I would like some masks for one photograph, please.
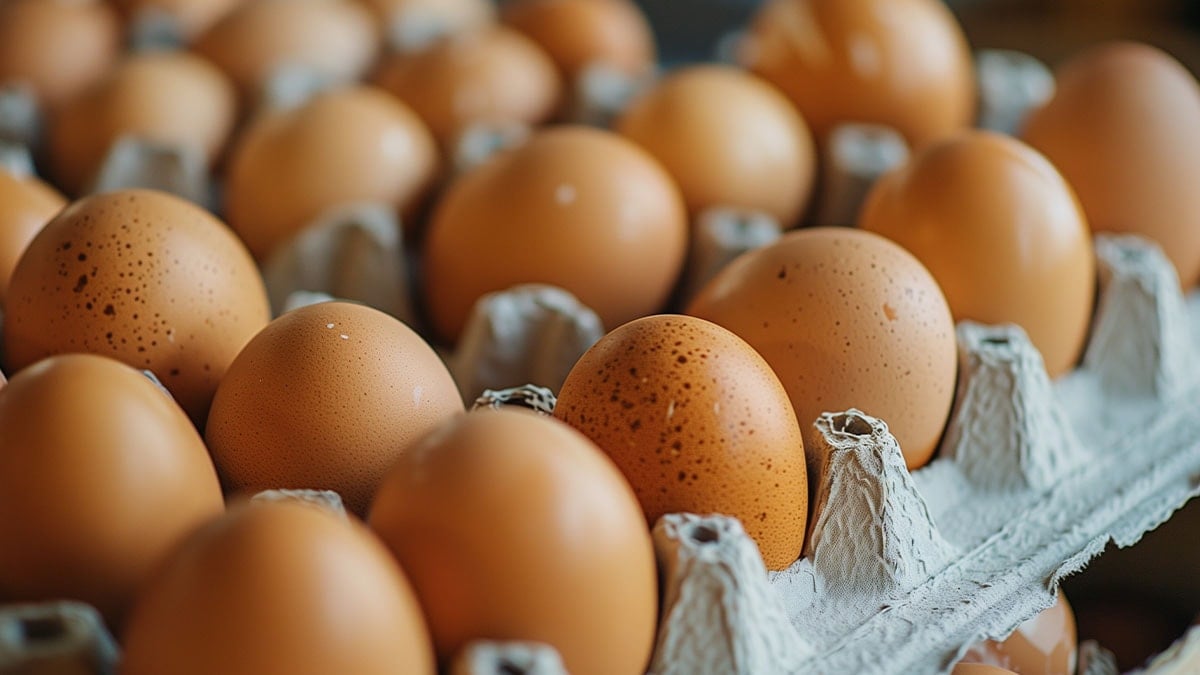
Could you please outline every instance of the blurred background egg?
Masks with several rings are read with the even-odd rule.
[[[73,354],[47,358],[17,373],[0,391],[0,552],[0,603],[73,599],[96,605],[114,631],[119,629],[136,589],[182,538],[225,508],[216,475],[199,434],[169,396],[141,373],[116,361],[95,355]]]
[[[1138,234],[1158,243],[1174,265],[1185,290],[1200,281],[1200,195],[1192,178],[1200,171],[1200,85],[1192,74],[1165,52],[1147,45],[1121,42],[1100,44],[1075,55],[1056,70],[1057,88],[1054,98],[1028,116],[1020,137],[1047,156],[1074,189],[1093,231]]]
[[[1011,671],[1006,669],[984,664],[972,663],[964,663],[960,662],[954,666],[950,675],[1019,675]]]
[[[802,434],[786,392],[765,360],[738,336],[710,322],[687,316],[661,315],[638,319],[609,332],[575,364],[559,393],[554,415],[584,433],[614,461],[633,487],[650,526],[667,513],[725,514],[737,518],[756,543],[769,570],[784,570],[800,556],[805,536],[808,496],[806,466]]]
[[[216,675],[261,675],[267,673],[339,673],[359,675],[431,675],[435,672],[429,636],[409,584],[381,544],[364,527],[314,505],[297,502],[254,502],[236,507],[189,537],[142,588],[128,628],[120,672],[124,675]]]
[[[6,298],[10,279],[19,259],[28,245],[45,224],[65,206],[66,199],[53,188],[33,176],[18,176],[0,169],[0,304]]]
[[[1015,323],[1021,326],[1041,353],[1050,376],[1059,376],[1073,369],[1084,348],[1092,312],[1096,281],[1094,256],[1087,221],[1069,185],[1044,157],[1018,140],[989,132],[966,130],[925,147],[905,165],[880,179],[869,193],[860,218],[860,227],[888,237],[906,248],[926,266],[941,287],[956,321],[968,319],[990,324]]]
[[[1077,649],[1075,618],[1064,594],[1060,591],[1053,605],[1018,626],[1009,637],[1001,641],[985,640],[970,647],[960,660],[964,663],[981,663],[1007,669],[1022,675],[1074,675],[1076,671]]]
[[[115,4],[132,23],[151,19],[172,21],[180,37],[186,42],[193,39],[241,4],[254,0],[113,0]]]
[[[502,20],[540,45],[551,57],[566,83],[572,83],[588,66],[602,66],[634,77],[646,74],[655,67],[656,53],[654,37],[649,24],[638,5],[628,0],[513,0],[503,5]]]
[[[445,663],[471,640],[528,641],[547,643],[559,652],[568,671],[575,675],[640,675],[645,672],[654,640],[657,608],[655,560],[649,532],[633,492],[610,460],[582,434],[553,418],[511,408],[502,411],[482,410],[450,419],[406,448],[389,474],[372,507],[369,522],[406,571],[425,612],[439,659]]]
[[[152,370],[197,424],[202,425],[217,385],[233,357],[269,320],[268,300],[262,279],[244,247],[224,224],[196,205],[165,193],[145,190],[124,190],[90,196],[70,204],[34,237],[13,272],[6,299],[3,331],[6,363],[11,372],[50,355],[67,352],[89,352],[111,357],[138,368]]]
[[[957,373],[955,326],[945,299],[934,278],[918,260],[894,242],[865,231],[841,228],[813,228],[790,232],[771,245],[751,251],[735,259],[702,288],[686,313],[715,322],[735,333],[757,350],[776,372],[789,395],[808,447],[816,447],[815,421],[820,414],[856,408],[885,421],[899,443],[909,470],[927,464],[937,446],[950,411]]]

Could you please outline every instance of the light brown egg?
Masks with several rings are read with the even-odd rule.
[[[401,216],[412,215],[434,180],[437,164],[437,150],[433,138],[417,116],[407,106],[375,88],[354,86],[320,93],[298,108],[263,115],[244,131],[233,147],[226,186],[225,208],[228,221],[258,259],[267,257],[273,248],[291,238],[329,210],[349,203],[374,201],[394,205]]]
[[[202,33],[227,14],[249,0],[114,0],[114,4],[131,20],[144,15],[153,15],[171,18],[185,41],[189,41]]]
[[[613,460],[631,484],[651,526],[665,513],[719,513],[737,518],[757,544],[768,570],[784,570],[800,556],[805,534],[808,496],[803,437],[786,391],[766,361],[744,341],[720,326],[692,316],[656,315],[629,322],[606,335],[577,361],[559,392],[555,416],[583,432]]]
[[[9,281],[19,259],[30,242],[46,223],[66,205],[66,199],[53,188],[34,177],[17,177],[0,169],[0,304],[6,299]]]
[[[1073,675],[1076,671],[1077,649],[1075,618],[1064,594],[1060,592],[1054,605],[1018,626],[1008,638],[1002,641],[985,640],[971,647],[960,660],[964,663],[980,663],[1007,669],[1017,673],[1033,675]]]
[[[954,666],[951,675],[1018,675],[1012,671],[1005,669],[983,664],[965,663],[960,662]]]
[[[643,75],[654,67],[656,59],[655,41],[649,22],[636,4],[627,0],[516,0],[505,4],[502,11],[503,21],[535,41],[549,54],[567,81],[575,80],[588,65],[602,65],[633,76]]]
[[[757,12],[739,56],[742,64],[781,88],[799,109],[821,144],[836,125],[847,122],[881,124],[896,128],[911,144],[919,146],[971,123],[975,113],[975,83],[969,46],[952,13],[939,0],[771,0]]]
[[[968,319],[990,324],[1015,323],[1021,326],[1041,353],[1050,376],[1060,376],[1075,367],[1085,344],[1095,295],[1095,264],[1088,224],[1070,186],[1043,156],[1017,140],[990,132],[966,130],[928,146],[899,169],[881,178],[869,193],[860,218],[861,227],[892,239],[910,251],[927,267],[942,288],[956,321]]]
[[[36,100],[50,110],[85,89],[104,75],[116,60],[121,47],[120,23],[115,13],[103,0],[8,0],[0,3],[0,86],[22,84],[31,88]]]
[[[48,130],[48,153],[52,171],[59,185],[69,193],[78,194],[89,188],[112,145],[123,136],[131,136],[197,151],[211,163],[215,161],[231,134],[237,115],[236,91],[227,76],[203,59],[185,52],[147,52],[128,57],[88,91],[64,104],[51,119]]]
[[[254,502],[237,506],[187,539],[140,592],[123,645],[122,675],[262,675],[266,673],[384,675],[432,675],[435,671],[429,636],[409,583],[381,544],[361,524],[343,519],[319,506],[295,502]]]
[[[457,136],[474,123],[521,123],[536,125],[549,119],[558,104],[561,88],[549,57],[530,40],[510,29],[494,26],[455,34],[437,42],[416,53],[398,53],[387,58],[373,77],[373,81],[413,108],[444,146],[449,147]]]
[[[937,445],[950,412],[957,370],[955,327],[945,299],[930,273],[908,251],[876,234],[846,228],[812,228],[789,233],[772,245],[743,254],[728,265],[698,293],[686,312],[722,325],[750,343],[773,368],[789,395],[809,448],[816,445],[815,419],[822,413],[857,408],[886,422],[898,441],[910,470],[927,464]]]
[[[247,102],[252,102],[260,95],[269,79],[284,67],[302,67],[323,78],[337,82],[349,82],[359,79],[373,63],[380,45],[380,36],[369,11],[353,0],[255,0],[241,4],[196,39],[194,49],[214,63],[233,79]]]
[[[553,284],[570,292],[598,314],[605,326],[616,326],[662,309],[681,270],[687,245],[688,228],[684,204],[671,178],[652,157],[629,141],[613,133],[585,127],[559,127],[540,132],[519,147],[500,154],[456,181],[439,203],[432,220],[425,248],[424,291],[433,326],[442,338],[455,341],[475,301],[484,294],[531,282]]]
[[[0,602],[76,599],[96,605],[113,630],[120,627],[135,590],[184,535],[221,512],[224,506],[217,478],[201,438],[177,405],[143,374],[119,362],[93,355],[73,354],[49,358],[20,371],[0,392],[0,551]]]
[[[1053,99],[1027,117],[1020,137],[1040,151],[1058,168],[1077,194],[1093,231],[1136,233],[1157,242],[1174,265],[1185,290],[1200,281],[1200,217],[1200,195],[1192,178],[1200,171],[1200,83],[1174,58],[1152,46],[1130,43],[1110,43],[1091,48],[1063,64],[1056,70],[1057,88]]]
[[[281,316],[251,340],[229,368],[216,393],[205,436],[223,482],[231,490],[247,492],[280,488],[336,490],[353,513],[364,514],[385,473],[410,443],[428,429],[463,411],[462,400],[448,371],[430,346],[399,320],[370,307],[344,302],[328,302],[301,308]]]
[[[649,151],[664,165],[678,183],[692,217],[709,208],[725,206],[765,211],[787,228],[798,223],[812,190],[816,166],[815,150],[807,126],[787,99],[766,83],[737,69],[719,66],[693,66],[671,74],[630,105],[617,121],[617,130]]]
[[[237,353],[269,320],[269,306],[263,282],[248,252],[224,224],[196,205],[165,193],[145,190],[128,190],[90,196],[68,206],[35,236],[13,272],[5,305],[4,348],[10,372],[55,353],[90,352],[114,358],[140,369],[151,369],[197,424],[202,425],[218,383]]]
[[[369,522],[406,570],[425,612],[439,658],[444,664],[471,640],[536,641],[556,648],[572,675],[640,675],[645,672],[654,638],[657,609],[655,560],[649,533],[633,492],[612,463],[582,434],[554,419],[523,410],[477,411],[450,420],[408,447],[388,476],[372,508]]]
[[[494,4],[489,0],[361,0],[362,3],[373,11],[385,30],[390,30],[392,25],[402,22],[446,33],[454,33],[487,25],[494,20],[496,12]]]

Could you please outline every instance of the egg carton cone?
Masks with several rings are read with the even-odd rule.
[[[682,284],[682,297],[686,300],[691,298],[728,263],[744,252],[768,245],[782,236],[782,228],[776,219],[764,212],[730,207],[714,207],[701,212],[692,224],[689,248]]]
[[[502,150],[514,147],[526,141],[532,133],[531,126],[520,122],[478,122],[469,125],[451,142],[449,153],[449,162],[451,169],[449,180],[467,172],[483,163]]]
[[[0,141],[30,148],[38,147],[43,125],[42,112],[31,90],[26,86],[18,84],[0,85]]]
[[[144,6],[136,10],[129,22],[127,42],[131,51],[138,52],[179,50],[185,48],[188,40],[183,27],[177,17],[160,7]]]
[[[851,226],[855,224],[865,198],[877,179],[885,173],[905,163],[910,155],[907,143],[900,133],[886,126],[870,124],[841,124],[832,130],[821,150],[821,171],[820,188],[811,219],[812,224],[820,226]]]
[[[630,102],[653,85],[658,78],[658,73],[653,70],[641,75],[633,75],[609,64],[598,61],[585,65],[571,84],[566,116],[568,121],[602,127],[609,127]]]
[[[477,641],[470,644],[456,657],[450,671],[450,675],[568,675],[557,651],[548,645],[537,643]]]
[[[214,189],[209,179],[207,159],[199,148],[160,142],[127,134],[117,139],[110,148],[91,183],[88,192],[97,193],[136,188],[156,189],[176,195],[210,210],[215,207],[216,201]]]
[[[315,506],[332,512],[345,519],[349,518],[341,496],[336,491],[309,489],[273,489],[259,492],[251,497],[252,502],[299,502]]]
[[[1200,672],[1200,627],[1193,626],[1183,637],[1178,640],[1169,648],[1152,659],[1145,668],[1133,671],[1132,675],[1190,675]]]
[[[0,139],[0,170],[19,177],[28,177],[36,174],[34,163],[27,146],[19,143]]]
[[[514,406],[531,410],[542,415],[553,415],[556,398],[554,394],[550,389],[534,385],[523,385],[523,386],[499,390],[485,390],[472,404],[471,410],[486,409],[499,409],[506,406]]]
[[[1095,640],[1088,640],[1080,643],[1078,647],[1078,660],[1077,671],[1078,675],[1119,675],[1120,671],[1114,654],[1101,646]]]
[[[55,602],[29,605],[13,605],[0,607],[0,672],[24,675],[116,675],[119,652],[114,640],[106,629],[98,612],[86,604],[74,602]]]
[[[980,128],[1015,136],[1029,111],[1042,105],[1052,97],[1055,91],[1055,79],[1051,70],[1035,57],[1019,51],[994,49],[977,51],[974,56],[974,66],[979,98],[978,116],[975,123]]]

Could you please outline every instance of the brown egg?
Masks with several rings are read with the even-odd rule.
[[[1178,61],[1152,46],[1129,43],[1111,43],[1091,48],[1058,67],[1055,97],[1028,116],[1020,137],[1049,158],[1076,192],[1093,231],[1135,233],[1157,242],[1174,265],[1185,289],[1195,285],[1200,278],[1200,216],[1200,196],[1192,179],[1200,169],[1200,84]]]
[[[881,124],[896,128],[912,145],[921,145],[972,123],[975,111],[975,85],[969,46],[952,13],[939,0],[771,0],[757,12],[738,58],[747,67],[780,87],[798,108],[822,144],[835,126],[846,122]]]
[[[34,177],[18,177],[0,169],[0,304],[6,299],[10,277],[20,257],[33,238],[51,218],[59,212],[66,203],[65,198],[53,188]]]
[[[188,41],[202,33],[227,14],[249,0],[114,0],[114,4],[131,19],[147,15],[167,17],[174,22],[182,37]]]
[[[119,20],[111,8],[102,0],[8,0],[0,3],[0,86],[20,84],[30,87],[37,100],[45,107],[52,108],[84,90],[103,76],[117,59],[121,41]]]
[[[758,351],[772,367],[787,390],[805,436],[805,446],[816,447],[815,419],[822,413],[856,408],[884,420],[898,441],[910,470],[927,464],[937,445],[950,412],[957,370],[955,328],[947,303],[931,274],[907,251],[878,235],[846,228],[814,228],[791,232],[772,245],[743,254],[727,266],[703,288],[688,308],[688,313],[715,322],[736,333]]]
[[[229,223],[257,258],[265,258],[275,246],[282,244],[331,209],[351,203],[371,201],[394,205],[403,217],[412,214],[433,182],[438,156],[434,140],[419,118],[405,105],[375,88],[354,86],[320,93],[300,107],[261,116],[240,136],[232,151],[224,205]]]
[[[494,4],[489,0],[360,0],[373,11],[386,30],[391,30],[390,26],[401,22],[419,25],[422,29],[426,28],[447,33],[454,33],[487,25],[493,21],[496,13]]]
[[[1095,262],[1088,225],[1072,191],[1052,165],[1033,149],[1009,137],[985,131],[965,131],[923,148],[908,164],[879,180],[866,199],[859,226],[892,239],[910,251],[927,267],[942,288],[956,321],[968,319],[990,324],[1015,323],[1021,326],[1041,353],[1050,376],[1059,376],[1073,369],[1085,345],[1095,294]]]
[[[48,130],[48,152],[53,174],[61,187],[71,193],[77,194],[87,190],[113,144],[126,135],[198,151],[212,163],[223,148],[232,131],[237,114],[236,93],[232,84],[222,72],[203,59],[184,52],[145,52],[128,57],[95,86],[63,105],[51,120]]]
[[[90,196],[68,206],[36,235],[12,274],[5,306],[4,347],[10,372],[54,353],[89,352],[114,358],[140,369],[151,369],[197,424],[202,424],[221,377],[237,353],[269,320],[269,306],[263,282],[247,251],[220,221],[196,205],[165,193],[146,190],[128,190]]]
[[[569,291],[597,313],[605,325],[613,327],[659,310],[664,305],[681,270],[687,245],[688,229],[684,204],[671,178],[653,158],[632,143],[613,133],[585,127],[560,127],[539,132],[521,146],[498,155],[455,182],[438,205],[432,220],[425,250],[424,291],[434,327],[441,338],[456,340],[476,299],[487,293],[530,282],[549,283]]]
[[[1076,668],[1077,647],[1075,618],[1064,594],[1060,592],[1054,605],[1018,626],[1008,638],[1002,641],[986,640],[972,646],[962,658],[961,662],[987,664],[1025,675],[1074,675]]]
[[[445,419],[463,411],[462,401],[450,374],[431,347],[402,322],[373,308],[345,302],[328,302],[301,308],[279,317],[253,339],[238,356],[217,389],[205,436],[223,482],[231,489],[250,492],[274,488],[327,489],[338,491],[351,511],[363,515],[386,472],[411,441]]]
[[[799,557],[804,543],[808,496],[803,437],[786,391],[764,359],[739,337],[715,324],[695,317],[660,315],[635,320],[607,334],[575,364],[559,393],[555,416],[580,430],[607,453],[630,482],[651,525],[667,513],[719,513],[737,518],[757,544],[769,570],[783,570]]]
[[[616,122],[617,130],[649,151],[665,166],[679,185],[692,217],[708,208],[724,206],[760,210],[772,215],[786,228],[798,223],[812,190],[816,164],[812,138],[805,123],[785,97],[764,82],[733,68],[718,66],[694,66],[673,73],[633,103]]]
[[[325,79],[338,82],[347,82],[359,79],[373,63],[379,49],[380,37],[369,11],[353,0],[254,0],[241,4],[199,37],[194,44],[194,49],[217,65],[232,78],[247,101],[252,101],[261,94],[264,86],[282,67],[302,67]]]
[[[388,476],[371,510],[370,524],[393,552],[410,578],[427,617],[439,659],[445,662],[471,640],[536,641],[556,648],[572,675],[640,675],[645,672],[654,639],[657,605],[655,561],[649,533],[633,492],[612,463],[582,434],[554,419],[525,410],[477,411],[452,419],[407,448]]]
[[[296,502],[252,502],[235,508],[190,536],[140,592],[123,645],[122,675],[216,675],[262,675],[267,673],[383,675],[435,673],[430,639],[410,585],[382,545],[359,523],[348,521],[318,506]]]
[[[951,675],[1018,675],[1012,671],[1005,669],[983,664],[965,663],[960,662],[954,666]]]
[[[568,81],[575,79],[589,65],[603,65],[634,76],[642,75],[654,67],[656,59],[654,36],[648,21],[636,4],[627,0],[516,0],[504,4],[503,21],[539,44],[550,56]]]
[[[372,80],[413,108],[443,145],[448,147],[461,132],[474,123],[524,123],[533,125],[545,122],[553,113],[560,98],[560,85],[549,57],[531,41],[515,31],[497,26],[459,33],[437,42],[416,53],[398,53],[386,59]]]
[[[120,627],[135,590],[181,538],[224,509],[220,487],[201,438],[175,403],[143,374],[116,361],[94,355],[74,354],[49,358],[20,371],[0,392],[0,551],[0,602],[76,599],[95,605],[114,629]]]

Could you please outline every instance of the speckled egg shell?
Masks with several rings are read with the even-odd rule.
[[[33,177],[21,178],[0,170],[0,303],[6,297],[10,278],[19,259],[28,245],[45,224],[65,206],[66,199],[50,186]]]

